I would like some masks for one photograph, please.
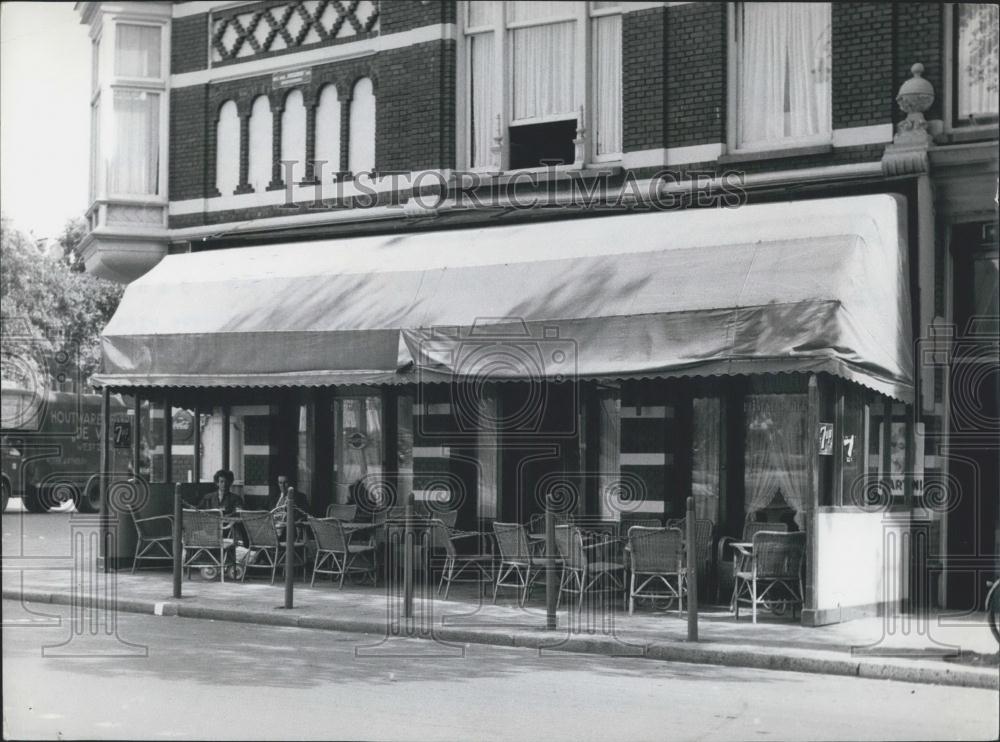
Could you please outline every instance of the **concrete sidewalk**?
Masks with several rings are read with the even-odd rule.
[[[611,606],[602,600],[580,612],[559,610],[557,631],[545,631],[544,587],[536,588],[524,609],[518,607],[510,590],[493,605],[491,595],[480,601],[475,586],[454,586],[448,601],[418,589],[412,620],[403,619],[401,598],[384,587],[345,587],[342,592],[326,583],[313,588],[296,581],[293,610],[283,610],[284,586],[257,579],[243,583],[206,582],[197,576],[183,582],[183,599],[173,600],[171,576],[160,571],[136,574],[110,573],[110,583],[101,587],[99,574],[94,591],[122,611],[161,615],[355,632],[365,635],[357,650],[392,654],[397,637],[427,638],[426,653],[436,655],[460,652],[466,642],[531,647],[544,651],[570,651],[686,662],[843,675],[984,688],[1000,688],[997,647],[982,614],[955,618],[939,613],[922,622],[914,616],[864,619],[814,629],[765,613],[755,626],[743,615],[738,623],[729,612],[719,608],[703,609],[699,616],[699,643],[686,642],[686,618],[675,611],[664,612],[645,605],[632,616],[621,610],[620,595]],[[37,563],[25,570],[16,560],[4,561],[3,598],[30,602],[74,604],[71,570]],[[85,604],[106,609],[105,599]],[[413,655],[413,643],[406,643],[406,654]]]

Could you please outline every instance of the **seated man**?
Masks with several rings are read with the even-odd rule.
[[[197,509],[221,509],[225,515],[234,515],[237,509],[245,507],[242,495],[234,493],[231,489],[235,476],[231,470],[220,469],[215,473],[213,480],[216,485],[217,489],[202,496],[197,505]]]

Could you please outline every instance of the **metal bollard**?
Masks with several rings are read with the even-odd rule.
[[[550,492],[546,497],[545,524],[546,576],[545,580],[546,590],[546,630],[555,630],[557,626],[557,617],[556,608],[559,588],[556,583],[555,560],[556,550],[555,537],[554,496]]]
[[[182,597],[182,574],[183,556],[182,535],[183,513],[181,494],[181,483],[175,484],[174,498],[172,539],[173,559],[173,596],[176,600]]]
[[[406,618],[412,618],[413,612],[413,579],[414,557],[413,549],[414,545],[413,521],[415,496],[411,492],[407,498],[405,510],[404,551],[404,614]]]
[[[295,491],[293,487],[288,488],[286,500],[286,525],[285,536],[286,540],[285,557],[285,592],[284,609],[293,609],[294,555],[295,531],[295,510],[294,499]]]
[[[687,641],[698,642],[698,567],[696,536],[696,523],[694,497],[687,497],[686,512],[686,556],[687,568],[686,572],[688,605],[687,610]]]

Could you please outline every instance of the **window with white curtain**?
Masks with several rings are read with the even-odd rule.
[[[622,149],[621,122],[621,4],[617,2],[465,2],[464,10],[467,156],[470,167],[482,169],[513,169],[539,166],[552,160],[574,165],[581,111],[587,118],[583,123],[589,134],[587,159],[619,160]]]
[[[123,77],[156,79],[161,77],[161,26],[152,26],[120,23],[116,25],[115,42],[115,75]]]
[[[114,134],[111,139],[113,146],[108,168],[108,192],[118,195],[158,195],[160,152],[160,94],[151,92],[117,87],[113,94],[113,112]]]
[[[350,104],[348,153],[348,170],[355,174],[373,170],[375,166],[375,128],[376,124],[375,111],[376,103],[372,81],[367,78],[362,78],[355,83]]]
[[[740,149],[765,149],[770,147],[828,142],[831,136],[831,3],[753,2],[738,4],[735,9],[736,77],[736,147]]]
[[[306,144],[306,113],[303,96],[300,90],[292,90],[286,97],[282,114],[281,137],[281,157],[282,165],[281,178],[287,182],[300,182],[305,176]],[[292,162],[290,176],[288,162]]]
[[[266,190],[272,178],[272,152],[273,120],[270,102],[266,95],[261,95],[255,99],[252,105],[249,123],[248,180],[249,185],[258,193]]]
[[[233,195],[239,183],[240,149],[240,122],[236,103],[231,100],[226,102],[220,107],[216,131],[216,188],[221,195],[226,196]]]
[[[953,63],[955,94],[954,118],[957,125],[996,123],[1000,112],[1000,90],[998,86],[998,42],[998,29],[1000,25],[1000,7],[994,4],[981,4],[961,3],[954,7],[954,32],[953,40],[955,51]]]
[[[340,158],[341,134],[341,106],[338,97],[338,92],[334,85],[327,85],[321,89],[315,115],[315,160],[326,164],[316,166],[317,177],[321,174],[327,181],[333,173],[340,171],[341,167]]]

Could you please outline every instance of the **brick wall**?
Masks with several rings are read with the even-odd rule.
[[[670,147],[691,146],[725,141],[726,83],[726,24],[727,6],[723,3],[695,3],[668,8],[666,16],[666,139]]]
[[[453,0],[432,0],[426,3],[409,0],[380,0],[380,28],[382,34],[395,33],[434,24],[455,22],[456,4]]]
[[[451,41],[427,43],[380,53],[376,66],[379,81],[376,112],[377,120],[376,162],[379,170],[405,170],[451,168],[455,166],[455,43]]]
[[[895,57],[894,66],[895,78],[892,85],[890,97],[894,98],[902,82],[911,77],[910,68],[917,61],[925,66],[924,77],[932,83],[936,92],[935,102],[925,115],[928,120],[942,119],[943,81],[943,9],[940,3],[907,3],[892,6],[895,19]],[[900,120],[906,116],[894,106],[894,120]]]
[[[199,14],[193,16],[173,19],[171,23],[171,72],[175,74],[200,70],[207,68],[208,50],[208,14]]]
[[[892,4],[845,2],[832,4],[832,119],[834,129],[887,123],[892,120],[893,97],[892,22],[894,8]]]
[[[664,67],[665,13],[662,7],[624,14],[622,28],[622,49],[623,147],[625,152],[665,147],[664,123],[666,118],[664,80]]]
[[[180,200],[204,197],[207,164],[209,159],[207,128],[208,86],[198,85],[171,90],[170,97],[169,165],[169,199]],[[214,162],[214,152],[210,155]]]

